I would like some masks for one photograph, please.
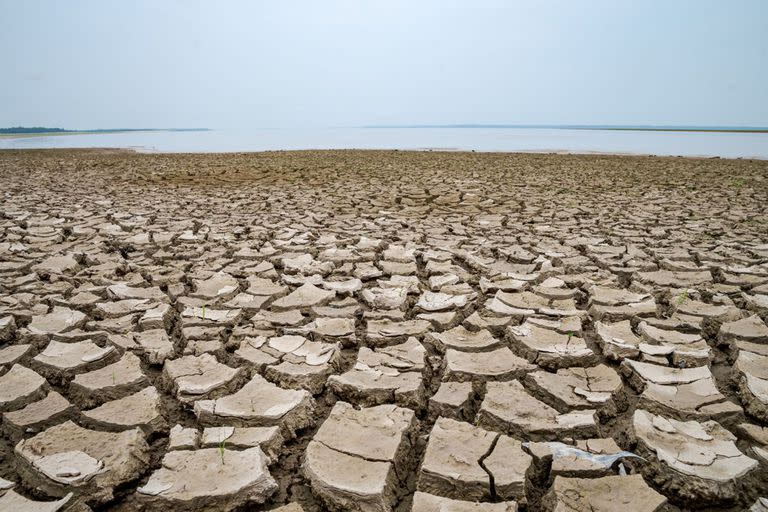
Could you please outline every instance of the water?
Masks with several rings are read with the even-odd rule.
[[[768,133],[672,132],[558,129],[542,128],[333,128],[292,130],[282,129],[244,130],[218,130],[199,132],[140,132],[16,138],[0,138],[0,149],[57,148],[129,148],[147,152],[235,152],[306,149],[340,149],[463,150],[517,152],[617,153],[736,158],[738,157],[768,159]]]

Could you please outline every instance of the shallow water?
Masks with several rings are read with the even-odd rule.
[[[291,130],[287,129],[235,130],[230,129],[196,132],[137,132],[0,139],[0,149],[107,147],[133,148],[140,151],[157,152],[233,152],[304,149],[393,149],[412,150],[425,149],[442,150],[511,151],[651,154],[655,155],[759,158],[768,160],[768,133],[674,132],[554,129],[544,128],[330,128]]]

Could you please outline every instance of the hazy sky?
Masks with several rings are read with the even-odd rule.
[[[451,1],[447,0],[167,1],[0,0],[0,126],[37,125],[76,128],[135,127],[309,127],[377,124],[508,123],[731,125],[768,126],[768,0],[669,0]]]

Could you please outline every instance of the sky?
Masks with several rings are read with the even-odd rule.
[[[74,129],[204,127],[216,129],[338,127],[370,125],[482,123],[533,124],[768,126],[768,0],[462,0],[288,0],[260,1],[130,0],[0,0],[0,126],[42,126]]]

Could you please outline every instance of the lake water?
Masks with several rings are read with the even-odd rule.
[[[768,133],[669,132],[527,128],[334,128],[291,130],[284,129],[244,130],[217,130],[201,132],[139,132],[19,138],[0,138],[0,149],[55,148],[130,148],[147,152],[236,152],[305,149],[342,149],[461,150],[519,152],[628,153],[678,156],[735,157],[768,159]]]

